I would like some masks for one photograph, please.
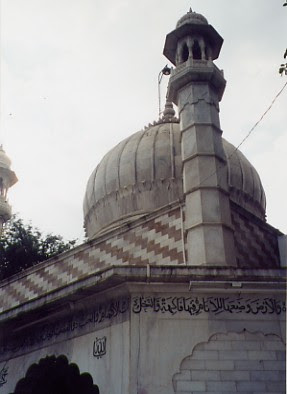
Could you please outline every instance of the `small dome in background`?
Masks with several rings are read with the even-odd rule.
[[[186,24],[190,23],[191,24],[206,24],[207,26],[208,22],[207,19],[202,15],[195,12],[194,12],[190,9],[186,14],[179,19],[176,25],[176,28],[178,28],[183,25]]]
[[[0,235],[1,235],[4,223],[11,218],[12,212],[11,207],[7,201],[7,197],[8,189],[15,184],[18,180],[15,173],[10,169],[11,165],[11,161],[8,157],[3,149],[2,144],[0,147]]]
[[[92,238],[106,229],[118,226],[141,215],[150,213],[164,206],[175,202],[184,200],[182,180],[181,136],[179,124],[175,122],[163,122],[136,133],[125,139],[106,154],[92,174],[89,179],[84,200],[84,225],[88,238]],[[261,219],[265,220],[265,194],[258,174],[255,169],[241,152],[236,149],[232,144],[223,139],[223,147],[227,158],[229,191],[231,200]],[[171,108],[166,107],[166,111],[170,110],[170,116],[174,115]]]
[[[0,149],[0,167],[4,168],[8,168],[8,170],[11,166],[11,161],[7,155],[6,154],[1,144]]]

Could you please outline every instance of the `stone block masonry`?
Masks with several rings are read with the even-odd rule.
[[[180,366],[180,373],[174,375],[174,385],[176,394],[223,393],[242,393],[246,394],[265,393],[273,393],[284,394],[286,385],[285,378],[285,347],[281,340],[275,335],[271,335],[265,336],[260,333],[241,332],[243,333],[237,333],[217,334],[212,336],[208,342],[199,344],[194,348],[192,354],[183,360]]]

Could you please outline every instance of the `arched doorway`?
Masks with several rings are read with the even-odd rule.
[[[38,364],[32,364],[28,369],[25,377],[18,382],[15,388],[14,394],[93,394],[100,394],[99,389],[97,385],[93,384],[93,380],[90,374],[86,373],[81,374],[77,365],[73,363],[69,364],[67,357],[63,355],[58,356],[60,357],[50,356],[41,359]]]

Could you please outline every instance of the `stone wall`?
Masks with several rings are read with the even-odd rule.
[[[237,392],[246,394],[262,393],[285,393],[285,370],[286,366],[285,359],[285,347],[281,340],[275,335],[264,335],[260,333],[250,333],[246,331],[241,333],[216,334],[206,343],[197,344],[194,349],[191,355],[183,360],[180,367],[180,373],[174,376],[174,388],[176,394],[189,394],[206,393],[221,394],[227,392],[232,393]]]
[[[130,293],[123,296],[123,292],[127,292],[126,286],[109,288],[104,293],[82,298],[75,303],[66,316],[55,314],[37,322],[34,317],[43,317],[40,311],[28,314],[26,322],[20,315],[16,326],[11,323],[7,331],[2,332],[0,351],[0,379],[2,374],[2,388],[0,383],[0,393],[12,393],[17,383],[26,376],[31,366],[48,357],[65,358],[69,364],[77,364],[81,373],[88,373],[102,393],[119,394],[185,394],[241,392],[247,394],[256,393],[283,394],[285,359],[283,340],[286,329],[284,325],[286,308],[284,295],[265,289],[249,293],[222,290],[219,294],[216,290],[196,292],[188,291],[188,284],[150,283],[129,283]]]

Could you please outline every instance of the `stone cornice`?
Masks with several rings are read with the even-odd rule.
[[[268,291],[285,293],[286,289],[286,269],[280,268],[276,269],[246,268],[236,268],[230,267],[226,268],[218,267],[188,266],[155,266],[151,265],[141,266],[121,266],[115,265],[87,277],[74,283],[46,294],[38,298],[9,310],[4,311],[0,316],[0,322],[4,322],[18,316],[30,313],[41,308],[52,310],[59,308],[62,309],[61,304],[65,310],[67,305],[108,290],[117,294],[129,292],[137,288],[138,290],[144,286],[148,286],[149,291],[159,291],[162,287],[162,291],[171,290],[171,283],[177,291],[185,291],[194,289],[221,290],[232,292],[264,292]]]

